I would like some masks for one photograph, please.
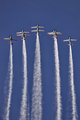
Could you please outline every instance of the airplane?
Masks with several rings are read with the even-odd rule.
[[[70,41],[78,41],[75,39],[71,39],[71,37],[68,38],[70,39],[64,40],[62,41],[64,42],[69,41],[69,44],[66,45],[74,45],[70,43],[72,42]]]
[[[62,34],[61,32],[56,32],[54,29],[53,32],[46,33],[49,35],[54,35],[54,37],[51,37],[54,39],[55,36],[58,40],[59,38],[55,35],[59,34],[63,35]]]
[[[37,30],[31,30],[31,32],[37,32],[39,36],[40,35],[42,35],[38,33],[42,31],[43,32],[46,30],[39,30],[39,28],[45,28],[41,26],[40,26],[37,24],[38,25],[30,28],[37,28]]]
[[[11,42],[13,41],[11,40],[18,41],[17,39],[13,39],[11,35],[10,38],[3,38],[6,40],[10,40],[10,43],[7,44],[11,44],[13,45],[15,44]]]
[[[30,35],[26,34],[31,32],[27,32],[23,30],[20,32],[16,32],[16,36],[20,36],[24,38],[24,40],[27,40],[23,37],[30,36]],[[21,40],[22,40],[22,39],[21,38]]]

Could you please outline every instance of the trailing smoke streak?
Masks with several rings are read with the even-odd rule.
[[[23,38],[23,46],[22,50],[23,56],[23,73],[24,75],[23,76],[24,80],[22,94],[22,98],[21,105],[20,116],[20,120],[26,120],[27,104],[27,58],[26,47],[24,37]]]
[[[31,120],[42,120],[42,90],[41,75],[41,62],[40,53],[40,49],[39,36],[37,32],[36,46],[35,52],[35,56],[34,67],[33,82],[32,97],[32,107],[31,116]]]
[[[61,95],[60,90],[61,92],[60,83],[60,72],[59,67],[60,69],[59,64],[59,59],[58,50],[58,46],[56,37],[54,37],[54,47],[55,61],[55,69],[56,73],[55,71],[56,77],[56,99],[57,107],[57,111],[56,120],[61,120],[61,116],[62,116],[61,112],[62,108],[60,107],[62,107],[61,102]]]
[[[13,57],[12,48],[12,44],[10,44],[10,52],[9,65],[9,70],[7,71],[11,72],[8,74],[10,75],[9,80],[9,86],[8,95],[7,106],[5,110],[6,114],[5,116],[5,120],[9,120],[10,107],[11,103],[11,98],[12,90],[13,76]]]
[[[73,61],[72,54],[71,45],[69,45],[69,66],[70,80],[70,89],[72,102],[72,120],[77,120],[78,115],[77,117],[76,101],[75,89],[74,84],[74,78],[73,65]]]
[[[28,93],[27,102],[27,120],[30,120],[30,114],[29,110],[30,110],[29,98],[29,94]]]

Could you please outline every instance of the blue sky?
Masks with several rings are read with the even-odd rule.
[[[6,79],[8,67],[9,55],[9,48],[8,41],[4,41],[3,38],[5,37],[9,37],[9,35],[12,35],[12,37],[18,39],[18,41],[14,42],[13,49],[13,60],[14,68],[13,89],[10,112],[10,120],[18,119],[19,117],[20,106],[21,98],[22,82],[23,78],[22,53],[22,42],[19,37],[16,36],[16,32],[20,31],[23,29],[26,31],[31,31],[30,27],[34,26],[38,24],[45,27],[45,32],[41,34],[40,38],[41,54],[42,76],[43,98],[43,120],[54,120],[53,116],[55,112],[54,107],[54,85],[55,79],[54,58],[54,50],[53,46],[54,44],[54,40],[46,33],[51,31],[54,29],[63,33],[62,35],[59,35],[58,44],[59,51],[60,65],[61,84],[62,106],[63,110],[62,111],[62,116],[63,120],[65,120],[66,116],[66,111],[68,99],[69,79],[69,73],[68,75],[69,69],[69,47],[67,46],[67,42],[63,43],[63,40],[68,38],[70,36],[75,39],[76,37],[77,41],[78,42],[74,42],[72,48],[73,53],[74,71],[74,79],[76,95],[76,99],[78,112],[79,120],[80,118],[80,103],[79,105],[80,99],[80,65],[79,60],[80,62],[80,53],[79,55],[80,47],[80,40],[79,42],[80,36],[80,1],[78,0],[33,0],[13,0],[15,1],[9,0],[2,0],[0,4],[0,116],[0,120],[1,120],[3,112],[4,100],[4,84]],[[26,46],[27,50],[28,74],[28,86],[30,107],[31,105],[32,88],[33,78],[33,71],[35,46],[36,36],[35,38],[35,33],[30,33],[31,37],[27,37]]]

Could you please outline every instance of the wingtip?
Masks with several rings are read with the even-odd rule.
[[[77,42],[77,39],[76,40]]]
[[[3,39],[5,39],[4,37]]]
[[[60,34],[62,35],[61,31]]]
[[[64,40],[63,41],[64,43]]]

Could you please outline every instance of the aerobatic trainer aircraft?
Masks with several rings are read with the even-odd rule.
[[[6,40],[10,40],[10,43],[7,44],[11,44],[13,45],[15,44],[11,42],[13,41],[11,40],[18,41],[17,39],[13,39],[11,35],[10,38],[3,38]]]
[[[38,28],[45,28],[41,26],[40,26],[37,24],[38,25],[30,28],[37,28],[37,30],[31,30],[31,32],[37,32],[38,34],[39,35],[40,35],[39,32],[44,32],[46,30],[41,30]]]
[[[74,45],[70,43],[72,42],[70,41],[78,41],[75,39],[71,39],[71,37],[68,38],[70,39],[64,40],[62,41],[64,42],[69,41],[69,44],[66,45]]]
[[[16,36],[20,36],[24,38],[24,37],[29,36],[31,35],[26,34],[31,32],[27,32],[23,30],[20,32],[16,32]],[[26,40],[25,38],[24,40]],[[22,39],[21,38],[21,40],[22,40]]]
[[[59,34],[63,35],[62,34],[61,32],[56,32],[54,29],[53,32],[46,33],[49,35],[53,35],[54,36],[53,38],[52,36],[53,40],[55,36],[57,39],[59,38],[55,35]]]

